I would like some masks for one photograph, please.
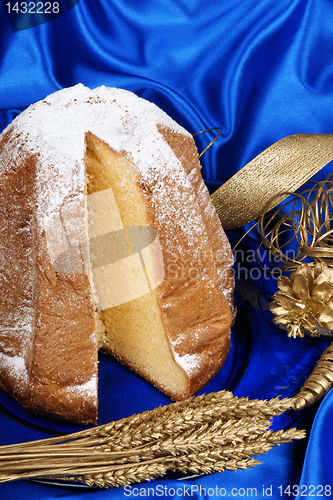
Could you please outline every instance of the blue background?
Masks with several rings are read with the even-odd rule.
[[[56,19],[29,29],[13,32],[4,3],[0,3],[0,130],[30,104],[57,90],[80,82],[92,88],[103,85],[125,88],[157,104],[192,133],[213,127],[223,127],[222,135],[202,157],[203,175],[211,193],[268,146],[286,136],[297,133],[333,133],[333,3],[328,0],[231,0],[204,2],[197,0],[81,0],[76,6]],[[239,312],[232,336],[233,345],[226,364],[205,391],[229,388],[235,395],[256,398],[294,395],[300,388],[327,344],[328,339],[288,339],[285,333],[272,326],[271,316],[265,307],[275,290],[275,281],[259,279],[252,283],[261,307],[252,306],[241,291],[245,280],[241,277],[236,298]],[[264,463],[253,469],[217,474],[185,483],[207,488],[224,487],[229,494],[233,488],[257,488],[257,498],[265,498],[262,490],[272,487],[270,498],[291,498],[284,491],[288,485],[315,485],[317,493],[320,485],[333,485],[332,456],[333,432],[332,422],[333,394],[329,393],[321,403],[298,414],[292,411],[274,420],[274,428],[287,428],[294,425],[307,430],[307,440],[278,447],[260,457]],[[108,358],[100,356],[100,424],[105,422],[168,403],[168,399],[138,377]],[[78,429],[77,425],[58,422],[28,413],[1,392],[0,444],[32,440]],[[0,484],[0,499],[104,498],[124,498],[124,489],[97,491],[46,486],[31,482]],[[149,487],[179,488],[180,481],[166,479],[153,482]],[[195,136],[198,148],[201,152],[213,137],[214,133]],[[245,250],[256,248],[259,239],[253,234],[243,242]],[[232,244],[237,242],[243,231],[227,232]],[[330,164],[314,177],[323,180],[331,170]],[[234,498],[247,498],[242,489]],[[194,493],[194,497],[204,497],[202,490]]]

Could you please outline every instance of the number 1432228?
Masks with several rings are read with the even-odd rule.
[[[60,12],[60,7],[59,2],[17,2],[13,6],[11,1],[6,4],[8,14],[13,12],[19,14],[17,13],[26,14],[24,13],[33,14],[56,14]]]

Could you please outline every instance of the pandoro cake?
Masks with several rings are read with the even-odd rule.
[[[175,400],[186,399],[202,389],[222,367],[230,346],[230,329],[233,319],[233,298],[232,253],[201,176],[198,155],[192,136],[156,106],[125,90],[102,87],[92,90],[80,84],[57,92],[26,109],[3,131],[0,141],[0,386],[31,411],[84,423],[96,423],[98,404],[98,349],[107,352]]]

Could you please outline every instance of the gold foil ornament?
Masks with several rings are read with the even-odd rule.
[[[305,333],[311,336],[329,335],[333,335],[333,269],[328,267],[325,263],[319,262],[314,265],[308,264],[299,264],[295,271],[291,273],[290,277],[282,276],[278,279],[277,284],[279,289],[274,295],[274,300],[270,305],[270,309],[275,316],[272,321],[283,329],[287,330],[289,337],[303,337]]]
[[[322,354],[313,371],[305,382],[299,393],[294,397],[295,401],[293,407],[296,410],[301,410],[306,407],[310,406],[325,396],[332,387],[333,383],[333,344],[331,344]]]

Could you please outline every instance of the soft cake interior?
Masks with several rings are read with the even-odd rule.
[[[110,353],[117,359],[130,367],[169,395],[182,394],[186,392],[188,385],[188,378],[185,372],[175,361],[166,335],[158,299],[157,289],[150,289],[149,293],[129,302],[96,312],[97,318],[97,338],[98,348]],[[125,231],[127,226],[149,226],[149,216],[147,210],[147,205],[141,192],[133,166],[125,157],[116,153],[105,144],[89,132],[86,137],[86,152],[85,156],[87,187],[88,195],[112,188]]]

